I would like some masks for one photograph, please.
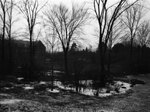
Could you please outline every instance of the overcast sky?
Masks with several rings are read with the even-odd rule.
[[[87,47],[91,46],[92,44],[92,49],[93,49],[97,48],[98,40],[97,42],[98,38],[95,37],[95,30],[97,25],[97,21],[92,20],[91,19],[89,23],[88,21],[88,23],[84,28],[84,34],[86,35],[83,35],[88,41],[85,43]],[[50,5],[63,3],[64,4],[69,7],[71,7],[72,3],[79,4],[79,5],[86,4],[87,7],[93,8],[93,0],[48,0],[48,2]],[[108,4],[110,5],[115,3],[119,0],[108,0]],[[40,0],[38,1],[44,3],[46,0]],[[94,14],[93,16],[95,16]]]
[[[59,4],[62,3],[69,7],[71,7],[72,3],[82,4],[84,3],[85,5],[85,2],[88,7],[93,7],[92,4],[93,6],[92,2],[93,0],[39,0],[39,3],[42,4],[43,4],[47,1],[48,1],[47,7],[49,5]],[[92,46],[94,48],[98,47],[97,46],[97,42],[98,43],[97,39],[95,39],[94,34],[95,34],[94,30],[95,30],[97,25],[97,21],[91,20],[93,21],[90,21],[88,25],[84,28],[85,35],[83,36],[86,38],[88,38],[89,42]],[[23,17],[22,20],[21,18],[17,24],[19,27],[22,27],[18,29],[21,29],[22,28],[23,29],[25,24],[27,24],[23,22]],[[150,8],[150,0],[144,0],[144,2],[147,8]],[[119,0],[108,0],[109,5],[110,4],[113,4],[117,2]],[[149,18],[150,18],[150,17],[149,17],[150,13],[147,13],[145,18]],[[131,0],[129,1],[134,1],[132,0]],[[23,26],[22,24],[23,23]]]

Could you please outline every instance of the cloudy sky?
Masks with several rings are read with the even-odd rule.
[[[90,20],[86,26],[84,28],[84,34],[83,36],[89,41],[87,41],[85,46],[89,47],[89,46],[93,48],[91,49],[93,49],[97,48],[98,40],[99,39],[95,37],[95,30],[97,27],[97,21],[93,20]],[[93,16],[95,16],[93,12],[92,11],[93,5],[93,0],[48,0],[49,5],[59,4],[62,3],[71,8],[72,3],[79,4],[79,5],[86,4],[86,6],[89,8],[90,7],[92,13],[93,13]],[[108,0],[108,4],[111,5],[117,2],[119,0]],[[47,0],[39,0],[39,2],[43,3]]]
[[[86,2],[87,7],[92,7],[90,8],[94,7],[92,5],[92,0],[39,0],[39,2],[41,5],[45,3],[47,1],[48,1],[47,6],[46,5],[45,9],[49,6],[51,6],[55,4],[59,4],[62,3],[69,7],[71,7],[72,3],[83,4],[85,4]],[[98,41],[97,40],[94,35],[95,35],[94,29],[95,30],[97,26],[97,21],[91,20],[93,21],[90,21],[84,29],[85,35],[82,35],[86,38],[88,38],[89,42],[92,46],[94,48],[98,47],[97,46]],[[24,21],[23,23],[23,18],[22,18],[19,16],[19,18],[21,18],[19,21],[18,20],[17,26],[18,26],[19,26],[19,29],[24,29],[24,27],[26,23]],[[144,0],[145,6],[150,9],[150,0]],[[108,0],[109,5],[116,3],[118,0]],[[148,12],[146,15],[145,19],[146,17],[146,19],[149,18],[150,13]],[[135,0],[131,0],[129,1],[133,1]],[[88,46],[90,45],[85,45]],[[18,28],[18,27],[15,27],[17,28]]]

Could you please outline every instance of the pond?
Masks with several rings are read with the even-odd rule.
[[[110,96],[116,94],[123,94],[127,92],[127,91],[131,89],[131,84],[127,83],[128,82],[119,81],[115,81],[111,83],[106,84],[106,87],[104,88],[99,88],[96,86],[95,85],[97,82],[93,80],[86,80],[70,81],[66,83],[63,82],[58,79],[54,78],[56,80],[51,81],[51,79],[46,81],[44,80],[39,81],[31,82],[26,83],[21,80],[25,79],[22,77],[18,77],[17,80],[21,83],[13,84],[9,85],[9,87],[5,86],[2,88],[5,90],[9,90],[17,88],[20,88],[26,91],[35,91],[37,95],[39,91],[43,91],[53,93],[61,93],[61,91],[65,91],[76,92],[83,95],[94,96],[101,97],[105,97]],[[57,75],[63,72],[57,71],[55,71]],[[49,75],[48,77],[50,78]]]
[[[110,84],[109,84],[104,88],[100,88],[96,89],[93,85],[94,85],[94,81],[92,80],[80,80],[79,83],[78,87],[74,86],[76,85],[71,84],[67,84],[67,85],[62,83],[61,81],[54,81],[54,85],[59,88],[65,90],[69,90],[75,92],[77,92],[84,95],[92,96],[105,97],[110,96],[114,94],[122,94],[131,89],[131,84],[125,82],[119,81],[114,81],[114,83]]]
[[[120,94],[127,93],[125,92],[131,89],[131,87],[130,89],[131,84],[121,81],[114,81],[113,83],[109,84],[107,84],[105,88],[96,88],[95,85],[96,82],[93,80],[82,80],[76,81],[78,82],[73,81],[70,83],[65,84],[58,79],[57,80],[57,76],[61,76],[64,72],[58,70],[54,70],[54,73],[55,81],[53,81],[53,86],[57,88],[52,89],[54,90],[53,91],[50,89],[49,88],[49,92],[57,93],[61,90],[65,90],[70,91],[77,92],[84,95],[92,96],[105,97],[110,96],[114,94]],[[50,76],[51,76],[51,72],[47,72],[47,75]],[[41,81],[40,83],[42,83]],[[43,83],[44,85],[44,82]]]
[[[150,76],[133,76],[135,77],[131,77],[131,79],[136,79],[141,80],[145,82],[145,85],[138,84],[133,87],[132,86],[133,92],[133,93],[129,95],[123,95],[123,97],[105,98],[101,99],[85,97],[81,95],[77,94],[71,94],[67,92],[69,91],[75,91],[75,86],[71,84],[65,84],[62,82],[58,80],[53,81],[55,86],[53,91],[52,89],[46,85],[51,85],[51,82],[49,81],[31,82],[27,84],[14,85],[22,88],[24,93],[23,96],[27,93],[29,93],[31,93],[27,95],[27,99],[29,95],[30,95],[34,96],[33,100],[35,101],[35,97],[37,101],[37,97],[40,98],[39,100],[41,101],[41,98],[46,100],[44,104],[42,100],[42,104],[47,106],[47,102],[50,102],[50,110],[51,112],[53,108],[56,109],[56,107],[58,111],[65,111],[70,109],[74,109],[72,111],[82,110],[80,109],[83,108],[85,109],[82,111],[87,111],[90,107],[90,111],[97,111],[118,112],[145,112],[149,112],[150,108],[150,80]],[[0,95],[4,100],[0,100],[0,104],[13,104],[13,108],[18,106],[14,106],[14,103],[18,103],[20,102],[25,108],[26,106],[25,104],[30,108],[32,107],[40,107],[39,103],[35,104],[32,100],[30,103],[25,97],[22,97],[25,99],[17,99],[21,97],[16,98],[13,96],[7,94],[1,93]],[[79,88],[81,88],[79,93],[91,96],[95,95],[92,93],[95,89],[92,86],[94,81],[90,80],[80,80],[79,83],[86,86],[82,86]],[[116,89],[118,86],[120,92],[119,93],[112,90],[111,89],[110,93],[114,92],[114,94],[121,94],[129,90],[131,85],[127,83],[120,81],[114,81],[114,84],[109,85],[108,87]],[[107,88],[99,88],[99,94],[103,94],[107,93]],[[42,89],[41,93],[36,91],[36,86],[42,87],[46,87],[46,90]],[[99,95],[99,97],[106,97],[106,94],[105,96]],[[36,94],[35,93],[39,94],[36,97],[33,94]],[[22,87],[31,87],[33,88],[24,88]],[[39,109],[35,111],[37,112],[41,109],[38,108]],[[68,91],[66,92],[63,92],[62,90]],[[7,86],[6,85],[2,87],[7,87]],[[47,107],[45,110],[48,111]],[[25,102],[27,103],[23,103],[21,102]],[[60,105],[60,104],[60,103],[64,105]],[[20,108],[20,104],[19,104],[19,108]],[[8,88],[12,88],[10,87],[8,87]],[[28,91],[26,92],[24,92],[24,91]],[[88,105],[89,108],[87,108]],[[18,97],[18,92],[17,95]],[[59,104],[60,106],[57,105]],[[61,106],[62,108],[59,107]]]

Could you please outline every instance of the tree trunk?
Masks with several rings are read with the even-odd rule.
[[[132,60],[133,54],[133,37],[131,37],[130,50],[130,58],[129,59],[130,63],[129,61],[130,65],[130,72],[133,73],[133,58]]]
[[[54,84],[54,66],[52,61],[52,66],[51,71],[52,75],[51,80],[51,85],[52,83],[51,87],[52,85],[51,89],[53,92]]]
[[[4,36],[2,36],[2,42],[1,40],[2,44],[1,42],[2,47],[1,54],[1,78],[5,77],[4,76],[4,68],[5,70],[4,64],[5,62],[4,59],[5,61],[4,57],[5,59],[4,52],[5,54],[4,50],[5,52],[4,47],[5,41],[4,40]]]
[[[28,76],[29,80],[33,77],[30,76],[33,75],[33,65],[34,67],[33,62],[33,46],[32,37],[32,33],[30,31],[30,39],[29,52],[29,72]]]
[[[4,18],[3,25],[3,29],[2,42],[2,58],[1,56],[2,62],[1,67],[2,71],[1,69],[2,74],[2,78],[3,78],[6,70],[4,69],[6,69],[5,64],[5,12],[2,13],[4,13],[3,17],[4,16],[3,20]]]
[[[102,42],[102,40],[101,40],[99,45],[99,49],[100,61],[100,78],[99,76],[100,82],[100,86],[105,86],[105,82],[106,84],[105,79],[105,72],[104,74],[105,70],[104,61],[105,57],[104,59],[105,56],[103,47]]]
[[[141,49],[141,66],[143,73],[144,71],[143,72],[144,69],[144,65],[147,63],[144,63],[144,50],[145,46],[142,46]]]
[[[52,75],[51,80],[51,85],[52,83],[51,87],[52,85],[51,89],[53,92],[54,84],[54,64],[53,51],[53,46],[52,49],[52,53],[51,57],[52,61],[51,64],[52,62],[51,71]]]
[[[79,92],[79,73],[77,67],[79,66],[76,61],[77,61],[75,58],[73,63],[74,71],[75,75],[74,73],[75,81],[76,92]]]
[[[108,64],[107,68],[109,73],[110,73],[110,69],[111,61],[111,49],[109,49],[108,52]]]
[[[64,51],[64,61],[65,73],[65,77],[68,78],[69,78],[68,63],[68,52],[66,51]]]
[[[12,51],[11,40],[11,36],[9,36],[9,73],[12,74],[13,67],[12,69],[13,66],[12,63]]]
[[[143,62],[144,56],[144,50],[145,46],[142,46],[141,49],[141,59]]]

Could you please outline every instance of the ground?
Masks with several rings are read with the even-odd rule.
[[[136,85],[133,89],[133,93],[126,97],[122,98],[117,98],[109,100],[108,103],[106,100],[106,104],[108,104],[110,109],[110,110],[114,110],[114,112],[150,112],[150,105],[149,107],[150,103],[150,76],[146,75],[139,75],[141,76],[137,76],[135,77],[141,80],[143,80],[147,83],[144,85]]]
[[[103,98],[101,98],[93,96],[89,96],[83,95],[68,91],[63,91],[59,93],[49,93],[41,91],[38,95],[32,91],[21,91],[4,92],[0,94],[0,99],[1,103],[0,108],[0,112],[150,112],[150,75],[140,75],[138,76],[134,76],[135,79],[135,77],[146,82],[146,84],[142,85],[135,85],[132,89],[132,90],[125,94],[112,96]],[[133,76],[128,77],[132,79]],[[5,99],[10,99],[7,101],[3,99]]]

